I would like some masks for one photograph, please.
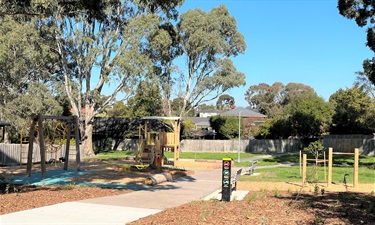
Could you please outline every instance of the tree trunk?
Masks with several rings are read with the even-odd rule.
[[[3,127],[4,131],[4,135],[3,139],[5,144],[10,144],[9,134],[5,126]]]
[[[84,131],[84,135],[81,136],[84,137],[83,144],[83,157],[86,158],[90,157],[94,157],[95,155],[93,148],[92,136],[93,130],[93,121],[90,120],[93,120],[92,114],[93,116],[93,108],[88,105],[86,105],[85,110],[86,108],[85,117],[84,125],[85,123]]]
[[[93,127],[91,123],[90,124],[86,124],[85,131],[85,135],[86,137],[84,141],[83,142],[83,157],[86,158],[95,157],[95,154],[93,149],[92,136]]]
[[[123,141],[120,139],[115,139],[114,141],[114,145],[112,149],[114,151],[116,151],[121,143]]]

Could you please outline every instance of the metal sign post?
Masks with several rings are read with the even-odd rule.
[[[222,161],[222,199],[220,200],[228,202],[230,201],[231,191],[231,165],[232,159],[230,158],[223,158]]]

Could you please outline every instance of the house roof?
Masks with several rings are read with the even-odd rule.
[[[180,120],[180,117],[170,117],[154,116],[146,116],[148,117],[144,117],[143,119],[150,120],[170,120],[174,121],[176,120]]]
[[[221,115],[239,116],[244,117],[268,117],[265,115],[260,113],[253,110],[241,107],[235,107],[237,108],[221,113]]]
[[[209,128],[210,124],[208,120],[206,121],[202,121],[194,124],[197,126],[208,126]]]
[[[208,110],[202,110],[198,112],[200,113],[220,113],[223,111],[219,110],[211,109],[206,109]]]
[[[210,125],[209,120],[209,118],[205,117],[186,117],[185,120],[190,120],[196,125],[197,125],[204,126],[202,125],[208,126]]]

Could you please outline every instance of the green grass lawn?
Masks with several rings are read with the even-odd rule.
[[[114,159],[118,159],[123,158],[127,156],[133,156],[135,155],[134,151],[100,151],[102,152],[98,152],[96,155],[97,158],[103,160]]]
[[[232,152],[187,152],[183,152],[181,153],[180,154],[180,158],[183,159],[205,159],[218,160],[222,160],[222,158],[231,158],[236,161],[237,161],[238,157],[238,153]],[[248,158],[256,156],[259,156],[259,154],[247,153],[240,153],[240,157],[241,159]],[[165,152],[165,156],[168,158],[172,158],[174,157],[174,153],[172,152]]]
[[[298,153],[296,154],[292,154],[273,156],[272,158],[258,159],[257,161],[257,165],[260,166],[278,165],[277,164],[288,162],[291,163],[299,163],[299,155]],[[354,156],[350,155],[334,155],[333,158],[333,165],[348,166],[353,166],[354,164]],[[366,167],[375,165],[375,157],[373,156],[364,156],[360,155],[359,158],[359,166],[364,166]],[[235,165],[239,167],[244,167],[251,166],[252,162],[239,162],[241,163],[236,162]],[[312,155],[308,154],[308,158],[310,159],[314,158]],[[323,159],[323,156],[319,158]]]
[[[255,168],[255,173],[260,174],[257,176],[241,176],[241,180],[246,181],[246,180],[251,181],[301,181],[302,177],[300,174],[300,166],[292,166],[290,167],[283,167],[263,169],[259,168]],[[353,167],[332,167],[332,181],[337,183],[342,182],[345,174],[349,174],[346,180],[350,183],[354,182],[353,181],[353,175],[354,171]],[[375,183],[375,170],[367,167],[359,167],[358,181],[365,183]],[[311,182],[315,181],[315,166],[309,166],[306,171],[307,175],[307,181]],[[319,182],[326,182],[324,174],[324,167],[318,167],[318,176]],[[326,169],[326,174],[328,174],[328,166]]]
[[[263,159],[262,161],[269,163],[274,163],[279,164],[277,163],[287,162],[298,163],[299,161],[299,154],[290,154],[286,155],[282,155],[271,157],[273,158]],[[354,156],[352,155],[334,155],[333,158],[333,164],[340,165],[353,165],[354,163]],[[362,166],[371,166],[371,165],[375,164],[375,157],[373,156],[366,156],[360,155],[359,158],[359,165]],[[306,157],[311,159],[314,158],[310,153]],[[328,159],[328,156],[326,156],[326,159]],[[324,157],[320,157],[321,160]]]
[[[203,159],[218,160],[222,160],[222,158],[231,158],[236,161],[238,157],[238,153],[224,153],[200,152],[194,153],[196,152],[187,152],[183,153],[180,153],[180,158],[183,159]],[[128,156],[135,155],[135,151],[101,151],[96,154],[97,159],[111,159],[122,158]],[[246,153],[240,153],[240,156],[242,159],[257,156],[260,154]],[[165,152],[165,156],[168,158],[172,158],[174,157],[174,153],[172,152]]]
[[[274,162],[266,161],[266,159],[259,159],[254,161],[257,161],[257,166],[267,166],[280,164],[278,162]],[[235,162],[235,166],[238,167],[247,167],[252,166],[253,161],[249,161],[247,162]]]
[[[222,158],[232,158],[235,162],[236,166],[250,166],[253,162],[242,162],[238,163],[238,153],[234,152],[224,152],[226,153],[218,152],[183,152],[179,154],[181,159],[201,159],[222,160]],[[276,155],[270,158],[260,159],[257,160],[257,165],[259,166],[276,165],[280,163],[288,162],[295,163],[299,163],[299,154]],[[134,151],[103,151],[96,154],[97,158],[101,159],[120,158],[132,155],[134,156]],[[333,164],[339,165],[350,166],[354,164],[354,157],[350,155],[334,155]],[[375,164],[375,156],[365,156],[359,155],[359,166],[370,166]],[[240,159],[244,159],[252,157],[260,156],[263,154],[245,153],[240,153]],[[165,152],[165,156],[168,158],[173,158],[175,153],[171,152]],[[308,155],[308,158],[313,158],[313,155]]]
[[[301,181],[300,170],[300,166],[283,167],[263,169],[258,167],[264,166],[275,165],[287,162],[299,164],[299,154],[288,154],[286,155],[278,155],[270,158],[260,159],[257,160],[257,165],[256,172],[261,174],[258,176],[242,176],[241,180],[266,181]],[[333,167],[332,182],[342,182],[345,174],[349,173],[348,182],[352,182],[353,178],[353,169],[354,157],[350,155],[334,155],[333,164],[338,167]],[[248,167],[252,165],[252,161],[246,162],[237,162],[238,153],[233,152],[229,153],[215,152],[184,152],[180,154],[180,159],[201,159],[222,160],[222,158],[232,158],[235,162],[235,167]],[[375,156],[360,156],[359,161],[359,182],[375,182]],[[110,151],[106,152],[100,152],[96,155],[97,158],[105,160],[110,159],[123,158],[127,156],[134,156],[134,151]],[[313,181],[315,177],[314,166],[308,166],[307,171],[307,180]],[[324,168],[322,163],[318,171],[319,182],[324,182]],[[261,154],[245,153],[240,154],[241,159],[244,159],[257,156],[261,156]],[[168,158],[174,158],[174,152],[165,152],[165,156]],[[311,154],[307,158],[313,158]]]

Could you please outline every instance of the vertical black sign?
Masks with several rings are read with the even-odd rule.
[[[231,165],[232,159],[230,158],[223,158],[222,161],[222,201],[230,202],[231,190]]]

